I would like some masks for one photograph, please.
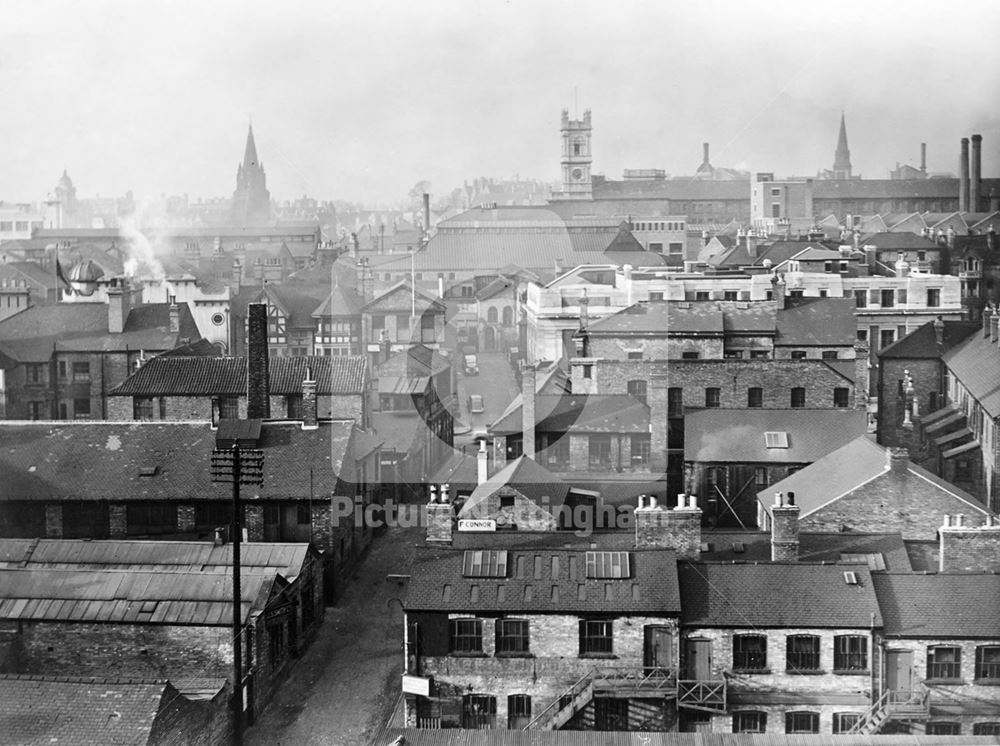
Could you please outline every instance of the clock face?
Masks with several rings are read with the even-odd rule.
[[[577,180],[581,179],[583,175],[583,171],[579,168],[575,168],[572,172],[572,177]]]

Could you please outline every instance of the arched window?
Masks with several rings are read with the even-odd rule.
[[[496,323],[498,319],[498,312],[496,307],[491,306],[487,312],[487,321],[490,323]]]
[[[502,321],[503,325],[508,327],[513,325],[513,308],[510,306],[504,306],[502,313]]]

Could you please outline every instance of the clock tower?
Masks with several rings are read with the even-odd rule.
[[[561,116],[562,156],[561,160],[563,181],[562,193],[558,197],[564,200],[592,200],[591,165],[592,161],[591,146],[591,112],[588,108],[584,113],[582,120],[570,120],[568,110],[564,109]]]

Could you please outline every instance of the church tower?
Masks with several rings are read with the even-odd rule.
[[[258,160],[253,131],[251,123],[248,133],[243,161],[238,167],[236,188],[233,198],[231,222],[236,225],[264,225],[270,222],[271,216],[270,196],[266,186],[266,177],[262,163]]]
[[[833,179],[852,179],[852,174],[850,155],[847,139],[845,119],[842,111],[838,141],[833,168]]]
[[[586,109],[582,120],[570,120],[568,110],[563,109],[561,118],[563,190],[558,198],[576,200],[592,200],[591,165],[592,161],[591,142],[591,111]]]

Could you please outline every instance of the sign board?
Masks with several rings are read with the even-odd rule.
[[[458,522],[458,531],[463,532],[492,532],[496,531],[496,521],[492,519],[460,519]]]
[[[367,345],[367,352],[380,352],[381,348],[379,344],[375,343],[371,343]]]
[[[429,696],[431,679],[427,677],[407,674],[402,674],[402,690],[404,694],[410,694],[424,696]]]

